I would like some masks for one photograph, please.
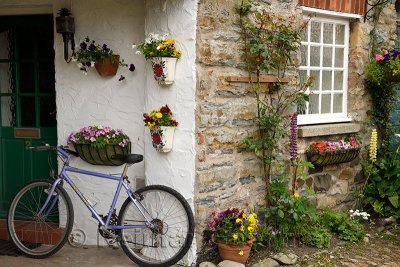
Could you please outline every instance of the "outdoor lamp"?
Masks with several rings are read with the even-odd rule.
[[[71,14],[70,10],[66,8],[61,8],[58,13],[59,15],[56,19],[56,32],[62,34],[63,38],[64,46],[64,58],[67,63],[69,62],[68,57],[68,42],[70,39],[72,48],[73,50],[75,45],[74,40],[74,33],[75,31],[74,18],[70,16]]]

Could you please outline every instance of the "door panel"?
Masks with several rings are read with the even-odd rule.
[[[53,37],[53,15],[38,15],[36,16],[16,16],[0,17],[0,101],[1,105],[0,114],[0,192],[0,219],[4,218],[10,201],[18,189],[31,180],[49,178],[50,169],[48,162],[52,163],[53,167],[57,169],[57,161],[54,154],[49,160],[49,151],[35,152],[27,149],[31,146],[39,146],[44,142],[55,146],[57,141],[56,124],[55,83]],[[21,131],[27,135],[14,133],[20,128],[28,128],[28,131]],[[39,136],[31,133],[40,132]],[[29,128],[36,129],[30,132]]]

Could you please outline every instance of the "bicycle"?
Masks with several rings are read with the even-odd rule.
[[[70,197],[64,188],[65,182],[71,186],[74,191],[99,223],[98,230],[110,245],[119,242],[126,255],[133,261],[141,266],[149,267],[160,266],[169,266],[178,262],[186,253],[189,249],[193,240],[194,230],[194,221],[193,214],[189,205],[182,195],[173,189],[162,185],[153,185],[144,187],[134,192],[130,188],[129,181],[126,175],[129,166],[142,161],[144,156],[136,154],[116,155],[111,157],[126,164],[120,177],[101,173],[93,172],[68,166],[72,155],[78,156],[76,152],[62,146],[56,147],[47,145],[30,148],[36,151],[53,150],[63,159],[64,163],[60,174],[52,180],[36,180],[27,184],[18,191],[14,197],[9,208],[7,222],[9,237],[20,251],[29,257],[38,258],[44,258],[52,255],[61,249],[67,240],[71,232],[74,219],[74,212]],[[106,216],[100,215],[72,181],[66,172],[71,172],[119,181],[109,212]],[[117,217],[115,206],[123,186],[128,195]]]

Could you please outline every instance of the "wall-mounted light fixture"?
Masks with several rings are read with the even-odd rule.
[[[70,16],[71,14],[70,10],[66,8],[61,8],[58,13],[59,15],[56,19],[56,32],[62,34],[63,38],[64,48],[64,58],[67,63],[70,61],[68,56],[68,42],[70,39],[72,48],[73,50],[75,45],[74,40],[74,33],[75,31],[74,18]]]

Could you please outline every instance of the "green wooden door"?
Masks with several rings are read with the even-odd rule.
[[[48,152],[34,152],[28,149],[31,146],[37,146],[44,142],[56,145],[57,140],[56,127],[55,80],[53,38],[53,15],[41,15],[39,16],[14,16],[0,17],[0,100],[1,104],[0,115],[0,218],[5,218],[11,199],[20,187],[34,179],[49,178]],[[56,168],[56,158],[52,154],[51,162]]]

